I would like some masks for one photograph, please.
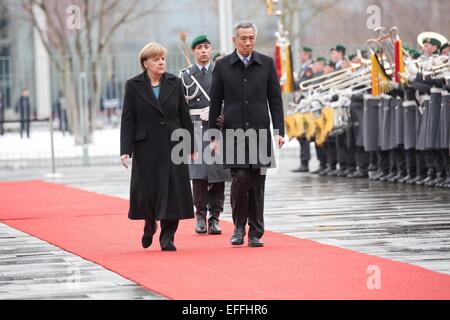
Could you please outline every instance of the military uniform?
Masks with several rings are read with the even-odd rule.
[[[301,136],[296,138],[298,139],[300,146],[300,167],[292,172],[309,172],[309,162],[311,158],[310,149],[310,142],[305,136]],[[308,69],[312,66],[313,60],[309,60],[302,64],[301,65],[298,74],[298,80],[294,85],[296,90],[295,99],[297,104],[301,100],[301,96],[300,83],[307,80],[312,79],[307,73]],[[302,51],[312,54],[312,49],[308,47],[303,47]]]
[[[214,68],[214,64],[210,64],[208,68],[199,66],[196,64],[181,71],[181,76],[185,91],[185,95],[191,114],[191,119],[194,125],[195,138],[197,145],[202,145],[202,153],[196,161],[189,165],[189,172],[193,185],[193,195],[194,205],[196,209],[197,226],[196,233],[206,233],[206,217],[209,210],[208,227],[208,233],[213,234],[221,234],[218,224],[220,213],[223,212],[225,181],[231,181],[231,176],[230,171],[223,168],[222,164],[218,163],[208,164],[208,155],[212,155],[209,146],[209,141],[202,141],[208,126],[207,115],[210,102],[209,98],[211,87]],[[194,40],[193,44],[199,41],[205,42],[205,37],[200,36]],[[200,88],[199,85],[204,89],[205,95]],[[197,84],[192,78],[196,78]],[[204,113],[206,117],[200,115]]]

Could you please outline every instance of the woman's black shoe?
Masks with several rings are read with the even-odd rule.
[[[153,238],[153,236],[156,232],[157,228],[157,225],[155,221],[149,222],[151,221],[146,220],[144,228],[144,233],[141,240],[143,248],[145,248],[145,249],[151,246]]]

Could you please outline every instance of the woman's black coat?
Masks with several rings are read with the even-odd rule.
[[[154,95],[149,78],[145,72],[127,81],[126,85],[121,123],[121,155],[127,154],[132,157],[132,171],[131,178],[129,219],[142,219],[172,220],[194,218],[193,204],[188,167],[186,163],[177,164],[172,161],[171,156],[172,150],[175,145],[181,146],[178,141],[171,141],[173,130],[185,128],[189,134],[185,135],[184,143],[188,150],[183,154],[186,159],[193,150],[193,142],[188,141],[193,135],[193,129],[187,105],[183,94],[181,81],[178,77],[166,72],[162,77],[159,98]]]

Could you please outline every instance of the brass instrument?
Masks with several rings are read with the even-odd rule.
[[[449,72],[450,72],[450,57],[448,56],[437,56],[432,58],[432,63],[430,69],[426,70],[423,71],[423,75],[426,76],[432,75],[430,76],[436,77],[444,73]]]
[[[346,75],[346,72],[360,68],[363,64],[352,64],[351,67],[332,72],[333,73],[326,74],[307,80],[301,82],[300,85],[301,90],[305,91],[317,89],[322,81],[320,80],[326,81],[330,81],[344,77],[345,79]]]

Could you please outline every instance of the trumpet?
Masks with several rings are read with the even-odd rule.
[[[449,68],[450,60],[448,56],[433,55],[430,59],[424,59],[418,58],[420,59],[410,60],[408,63],[416,66],[418,72],[422,73],[424,76],[431,75],[436,75],[445,72]]]
[[[300,88],[304,91],[312,90],[318,88],[322,82],[326,81],[330,82],[336,80],[336,79],[345,78],[347,77],[347,72],[353,70],[353,71],[358,70],[362,65],[363,67],[363,63],[359,64],[354,64],[352,63],[350,67],[346,68],[326,74],[307,80],[301,82],[300,84]]]
[[[424,77],[425,76],[429,76],[430,75],[434,77],[447,72],[450,72],[450,57],[446,56],[436,56],[438,57],[433,57],[431,68],[423,72]]]

